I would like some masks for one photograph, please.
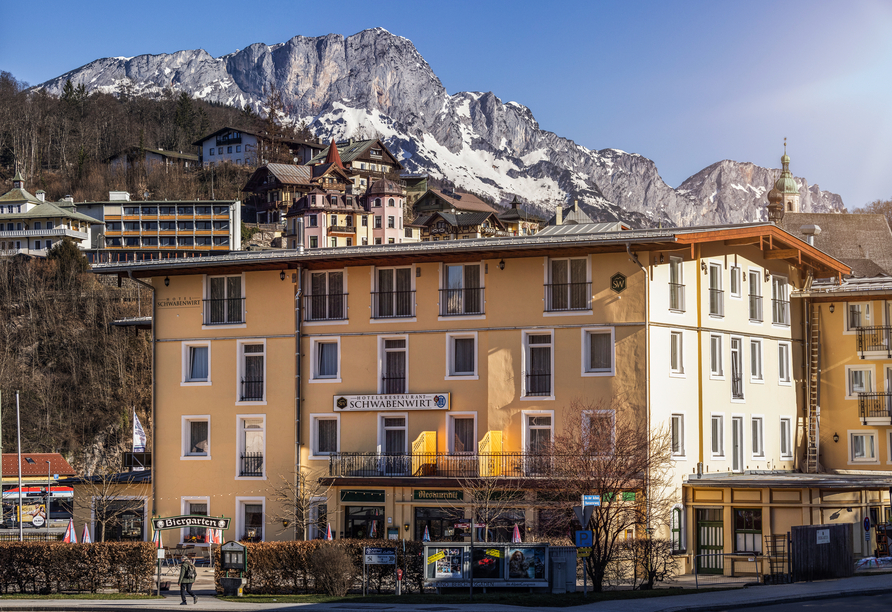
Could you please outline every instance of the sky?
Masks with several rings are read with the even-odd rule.
[[[529,107],[541,127],[591,149],[615,148],[652,158],[665,182],[674,187],[708,165],[727,159],[777,168],[786,136],[793,174],[840,195],[849,210],[892,195],[892,3],[872,0],[767,2],[501,1],[477,0],[310,3],[289,1],[136,2],[93,0],[87,3],[39,1],[29,6],[41,19],[22,21],[16,35],[0,37],[0,68],[33,85],[102,57],[166,53],[199,47],[218,57],[257,42],[274,44],[298,35],[351,34],[378,26],[412,41],[448,91],[491,91],[504,101],[516,101]]]

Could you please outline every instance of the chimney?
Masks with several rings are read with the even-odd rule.
[[[815,236],[820,234],[822,230],[818,225],[811,224],[813,225],[804,225],[799,228],[801,233],[803,233],[806,237],[806,241],[809,245],[814,246]]]
[[[41,202],[45,202],[45,191],[41,190],[38,190],[35,194],[36,198]]]
[[[562,220],[563,207],[560,203],[559,206],[556,208],[555,225],[558,226],[562,225],[563,218]]]
[[[579,210],[578,204],[578,200],[574,199],[574,204],[573,209],[574,207],[574,212],[578,212]]]
[[[304,219],[302,215],[298,215],[296,219],[297,249],[299,253],[304,253]]]

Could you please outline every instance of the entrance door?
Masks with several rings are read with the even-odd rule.
[[[697,572],[703,574],[723,574],[723,532],[722,509],[696,509],[697,527],[697,549],[696,564]]]
[[[743,472],[743,417],[732,417],[732,472]]]

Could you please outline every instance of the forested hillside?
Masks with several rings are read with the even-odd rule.
[[[90,471],[98,458],[130,449],[132,412],[135,408],[150,435],[151,356],[149,332],[111,326],[115,319],[151,313],[151,292],[131,282],[122,288],[101,283],[87,270],[86,261],[72,244],[69,249],[57,249],[62,256],[44,260],[17,258],[0,260],[0,390],[2,394],[3,452],[16,452],[15,389],[20,391],[22,447],[27,452],[63,452],[76,467]]]

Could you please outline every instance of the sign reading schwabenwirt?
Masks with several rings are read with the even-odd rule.
[[[446,393],[437,394],[395,394],[373,395],[344,395],[334,396],[334,411],[369,411],[398,409],[407,410],[450,410],[450,394]]]
[[[173,297],[171,298],[167,298],[159,299],[156,303],[157,308],[183,308],[200,307],[202,302],[201,298],[183,297]]]
[[[214,517],[194,515],[182,515],[173,517],[158,517],[151,519],[155,530],[161,530],[194,527],[198,527],[216,529],[228,529],[231,519],[224,517]]]

